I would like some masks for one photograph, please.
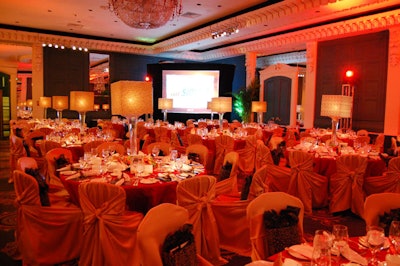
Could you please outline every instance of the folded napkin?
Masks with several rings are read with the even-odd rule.
[[[62,171],[67,171],[71,170],[71,165],[67,165],[67,166],[57,169],[57,171],[61,172]]]
[[[81,174],[78,172],[78,173],[71,175],[65,178],[65,180],[70,180],[80,178]]]
[[[361,256],[360,254],[353,250],[348,246],[347,246],[343,248],[342,252],[342,256],[344,257],[351,262],[357,263],[361,265],[368,265],[368,263],[367,259]]]
[[[115,184],[116,186],[120,186],[126,181],[124,179],[122,179],[118,180]]]

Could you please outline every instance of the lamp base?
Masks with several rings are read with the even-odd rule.
[[[128,118],[129,124],[129,131],[130,147],[130,151],[131,155],[137,155],[139,151],[138,152],[137,137],[137,117],[130,117],[132,118]]]
[[[338,146],[337,136],[337,132],[339,123],[338,119],[333,118],[332,121],[332,133],[330,146],[336,146],[334,147]]]

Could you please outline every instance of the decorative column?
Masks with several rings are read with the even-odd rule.
[[[303,98],[303,102],[302,104],[304,112],[303,123],[304,121],[304,128],[312,128],[314,124],[315,97],[316,91],[316,78],[317,56],[317,42],[308,42],[306,45],[306,57],[307,61],[306,66],[306,81]]]
[[[43,50],[42,43],[34,43],[32,46],[32,95],[33,105],[32,116],[35,118],[43,118],[44,114],[44,108],[39,106],[39,100],[41,96],[44,96],[44,82],[43,75],[44,77],[43,70]]]
[[[255,77],[256,75],[257,57],[256,53],[252,52],[248,52],[247,54],[246,52],[246,63],[245,61],[246,69],[246,86],[248,86]]]

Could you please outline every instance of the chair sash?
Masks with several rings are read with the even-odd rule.
[[[193,226],[193,232],[195,236],[197,250],[202,256],[215,265],[220,265],[226,262],[220,255],[219,241],[217,224],[210,203],[215,197],[215,187],[216,179],[213,177],[204,175],[185,180],[179,183],[177,187],[177,204],[188,209],[189,217],[189,221]]]
[[[244,175],[249,175],[253,173],[255,168],[255,162],[257,143],[257,139],[255,135],[251,135],[246,137],[246,141],[245,146],[243,149],[236,150],[236,151],[239,155],[239,160],[238,164],[239,170],[240,172],[246,174]]]
[[[328,178],[313,172],[313,154],[308,153],[301,151],[291,151],[289,154],[289,160],[291,168],[291,176],[289,185],[288,189],[288,193],[301,199],[304,205],[305,213],[310,214],[312,213],[312,207],[322,207],[326,206],[328,199],[327,197],[328,193]]]
[[[223,164],[224,159],[225,155],[229,152],[234,151],[234,139],[231,137],[227,135],[222,135],[215,138],[215,145],[216,149],[215,156],[214,170],[214,174],[219,174],[219,172]]]
[[[125,213],[125,207],[126,197],[125,192],[122,188],[113,185],[101,183],[84,183],[79,186],[80,205],[84,215],[84,237],[80,262],[83,265],[139,265],[140,259],[136,244],[136,232],[143,215],[139,213]]]
[[[363,189],[364,177],[368,162],[367,158],[356,155],[342,155],[336,160],[337,172],[331,177],[330,188],[330,194],[331,198],[330,205],[330,210],[332,213],[351,209],[353,213],[362,216],[365,194]]]
[[[267,164],[274,164],[272,156],[270,150],[261,140],[257,140],[256,148],[255,161],[255,169],[256,171],[260,169],[262,167]]]

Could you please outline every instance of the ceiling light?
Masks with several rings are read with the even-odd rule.
[[[109,9],[112,11],[127,25],[134,28],[147,29],[158,28],[164,25],[171,19],[175,17],[180,15],[182,10],[182,0],[153,0],[149,1],[137,0],[109,0]]]

